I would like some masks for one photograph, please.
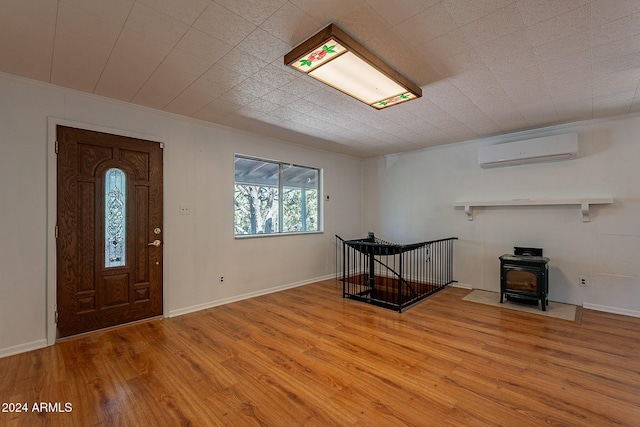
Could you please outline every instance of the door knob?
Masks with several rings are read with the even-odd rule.
[[[148,242],[148,246],[152,246],[159,247],[161,244],[161,240],[154,240],[153,242],[149,243]]]

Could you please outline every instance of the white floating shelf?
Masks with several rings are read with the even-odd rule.
[[[468,220],[473,220],[473,207],[506,206],[539,206],[562,205],[577,205],[581,207],[582,215],[582,222],[590,222],[590,205],[597,204],[609,204],[613,203],[613,198],[587,198],[583,199],[516,199],[501,201],[467,201],[455,202],[452,206],[459,207],[464,207]]]

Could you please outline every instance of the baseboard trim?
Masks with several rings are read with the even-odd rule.
[[[208,302],[180,309],[172,310],[169,311],[166,317],[170,318],[194,312],[227,304],[247,299],[269,294],[306,285],[321,281],[335,278],[335,274],[329,275],[302,281],[257,291],[218,300]]]
[[[583,305],[583,309],[588,309],[610,313],[640,318],[640,311],[607,306],[596,304],[589,303],[585,302]]]
[[[14,346],[0,349],[0,358],[1,358],[18,354],[47,347],[48,346],[46,338]]]
[[[470,285],[462,283],[457,282],[450,285],[452,286],[450,287],[459,288],[470,290],[473,290],[473,287]]]

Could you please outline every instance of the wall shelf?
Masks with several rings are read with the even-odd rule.
[[[468,220],[473,220],[473,207],[480,207],[505,206],[540,206],[563,205],[577,205],[581,207],[582,217],[583,222],[590,222],[590,205],[599,204],[609,204],[613,203],[613,198],[585,198],[583,199],[516,199],[501,201],[460,201],[453,204],[454,207],[463,207]]]

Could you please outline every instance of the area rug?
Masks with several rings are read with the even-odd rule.
[[[544,316],[562,319],[581,323],[581,308],[574,305],[549,301],[545,312],[538,307],[504,300],[504,303],[500,303],[500,293],[482,290],[474,290],[466,295],[462,300],[479,303],[487,305],[515,310],[534,314]]]

